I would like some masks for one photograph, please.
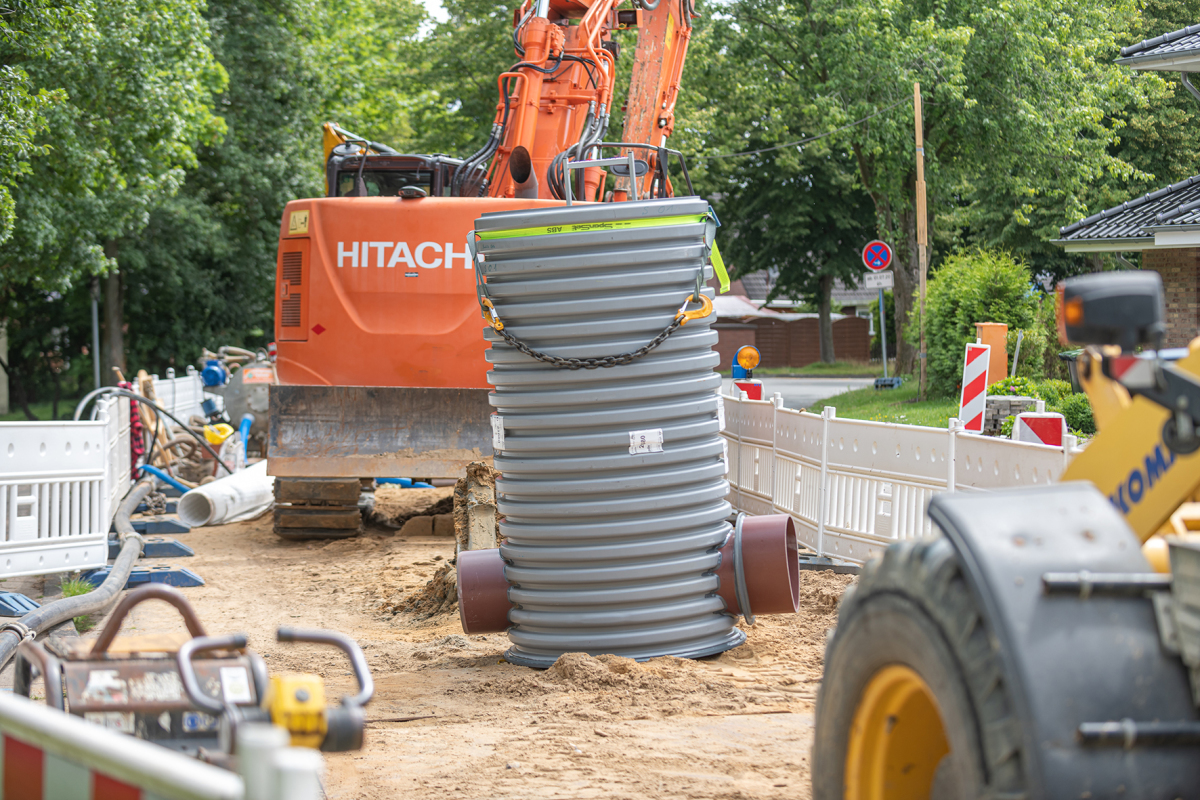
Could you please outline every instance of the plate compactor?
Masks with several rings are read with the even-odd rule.
[[[1160,347],[1165,327],[1161,278],[1147,271],[1070,278],[1059,291],[1061,338],[1089,346],[1081,362],[1081,377],[1095,410],[1100,432],[1066,470],[1061,483],[1031,490],[937,495],[928,510],[942,537],[897,543],[869,564],[841,601],[836,631],[829,641],[816,715],[812,795],[818,800],[876,798],[1200,798],[1200,545],[1193,534],[1200,504],[1191,502],[1200,488],[1200,338],[1192,342],[1189,356],[1172,365],[1134,351],[1141,345]]]
[[[270,722],[289,731],[292,745],[331,752],[361,749],[365,720],[363,708],[375,692],[363,652],[350,637],[331,631],[279,628],[277,641],[318,643],[335,647],[346,653],[358,683],[358,694],[343,698],[340,706],[327,706],[324,680],[313,674],[269,674],[264,659],[248,647],[246,634],[208,636],[182,592],[158,583],[129,593],[118,605],[100,637],[59,660],[40,643],[26,640],[17,650],[15,692],[28,697],[35,668],[43,676],[47,704],[96,723],[230,769],[240,726],[251,722]],[[165,601],[179,610],[190,635],[116,636],[124,619],[135,606],[151,598]]]

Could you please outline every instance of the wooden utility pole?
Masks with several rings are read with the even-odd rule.
[[[926,210],[926,186],[924,178],[923,120],[920,87],[919,83],[914,83],[914,103],[916,158],[915,211],[916,217],[919,282],[919,328],[920,336],[918,357],[920,366],[919,381],[919,396],[923,401],[926,397],[927,383],[927,360],[925,324],[926,282],[928,259],[927,219]]]

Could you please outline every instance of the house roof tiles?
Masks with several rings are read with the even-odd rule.
[[[1154,237],[1153,228],[1164,226],[1180,226],[1200,223],[1200,176],[1196,176],[1103,211],[1060,229],[1060,244],[1089,241],[1145,239]]]

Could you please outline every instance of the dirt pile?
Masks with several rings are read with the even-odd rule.
[[[402,613],[409,615],[416,621],[424,621],[440,615],[457,614],[457,590],[456,571],[453,561],[446,561],[435,572],[432,578],[423,586],[412,592],[396,594],[380,602],[378,607],[380,611],[393,616]]]
[[[453,487],[439,487],[428,489],[407,489],[393,484],[383,484],[376,489],[374,505],[366,521],[392,529],[400,529],[408,519],[419,516],[430,516],[450,513],[453,508]]]
[[[736,684],[705,664],[673,657],[656,658],[643,663],[612,655],[591,656],[583,653],[569,653],[562,656],[545,672],[524,671],[514,675],[483,682],[474,691],[512,698],[537,698],[538,706],[551,713],[564,713],[579,719],[598,719],[623,718],[646,719],[687,714],[703,716],[743,708],[749,701]]]
[[[375,680],[376,695],[367,711],[372,722],[362,751],[326,754],[328,797],[368,800],[432,796],[446,800],[593,800],[597,797],[648,800],[807,800],[813,715],[827,631],[836,621],[836,600],[852,578],[827,572],[802,571],[799,614],[760,616],[755,626],[743,626],[749,641],[734,650],[698,661],[662,657],[642,664],[610,656],[567,655],[543,673],[505,662],[506,634],[463,635],[452,602],[454,541],[448,536],[403,537],[376,527],[350,540],[286,542],[273,535],[270,518],[230,525],[197,529],[187,538],[197,555],[175,563],[201,573],[207,585],[183,590],[213,634],[245,631],[273,672],[314,672],[325,677],[330,700],[357,690],[344,655],[331,647],[275,642],[275,627],[284,624],[329,628],[351,635],[363,648]],[[165,603],[144,603],[126,619],[126,633],[182,633],[180,614]],[[408,501],[424,490],[398,490]],[[423,717],[411,722],[383,721],[410,716]]]

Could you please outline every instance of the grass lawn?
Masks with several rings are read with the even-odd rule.
[[[895,422],[941,428],[946,428],[948,419],[958,414],[958,400],[950,398],[932,399],[916,403],[918,387],[916,379],[911,379],[899,388],[891,390],[879,390],[868,388],[848,392],[814,403],[808,410],[818,414],[824,406],[835,406],[838,418],[846,418],[888,422]]]
[[[796,376],[819,377],[882,377],[882,365],[878,363],[840,361],[829,364],[817,362],[799,368],[789,367],[761,368],[753,370],[756,376]],[[889,359],[889,366],[894,368],[894,361]],[[729,376],[731,371],[724,371],[722,375]]]
[[[52,420],[52,405],[51,401],[30,403],[30,409],[41,421]],[[80,398],[61,399],[58,406],[58,419],[71,420],[74,409]],[[22,409],[11,402],[10,397],[10,410],[8,414],[0,414],[0,421],[29,421]]]

